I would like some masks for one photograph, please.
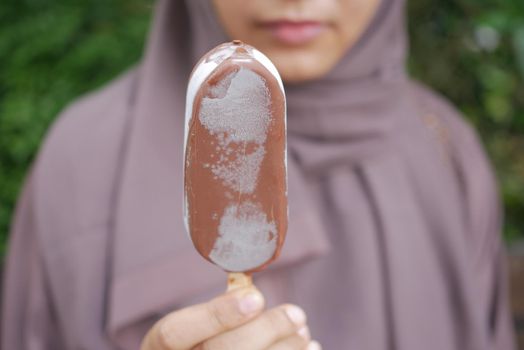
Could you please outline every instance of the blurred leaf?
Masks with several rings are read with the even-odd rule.
[[[495,123],[499,123],[506,124],[510,121],[511,117],[512,108],[509,100],[502,96],[495,94],[489,94],[485,99],[485,106],[488,113]]]
[[[524,80],[524,26],[522,26],[515,30],[514,34],[513,35],[513,45],[517,62],[517,67],[519,68],[521,76]]]

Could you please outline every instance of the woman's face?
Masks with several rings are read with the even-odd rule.
[[[231,39],[239,39],[255,47],[266,54],[277,67],[284,80],[291,83],[296,83],[319,78],[333,68],[349,48],[354,45],[371,20],[381,0],[212,0],[220,22]]]

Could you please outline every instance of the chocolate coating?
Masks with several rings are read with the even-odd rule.
[[[255,49],[238,41],[220,46],[206,54],[199,63],[208,62],[215,57],[220,57],[220,63],[205,79],[194,95],[190,117],[187,123],[187,136],[185,152],[184,186],[187,223],[191,238],[198,252],[204,257],[227,271],[242,272],[252,272],[260,270],[277,258],[283,244],[287,228],[286,128],[285,117],[285,97],[279,79],[254,55]],[[227,57],[220,55],[221,51],[229,51]]]

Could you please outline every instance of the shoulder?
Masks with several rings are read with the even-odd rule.
[[[422,116],[428,126],[436,131],[443,142],[447,143],[453,152],[452,156],[455,157],[459,156],[463,153],[482,158],[484,155],[484,150],[477,133],[473,126],[467,121],[463,115],[448,99],[426,86],[414,80],[411,84],[411,91],[413,95]]]
[[[98,142],[103,135],[102,130],[109,127],[115,128],[117,121],[121,124],[126,116],[124,111],[132,102],[132,93],[136,72],[132,70],[119,77],[100,89],[79,98],[66,107],[58,116],[50,128],[44,141],[41,152],[46,156],[66,156],[62,153],[79,152],[89,150],[84,146]]]
[[[107,197],[111,192],[129,117],[136,74],[134,70],[126,73],[101,89],[76,100],[59,115],[49,130],[34,164],[32,178],[36,193],[36,206],[50,223],[57,222],[65,223],[64,212],[78,219],[73,223],[86,227],[106,221],[105,205],[110,202]]]
[[[477,172],[481,172],[490,178],[492,172],[490,163],[488,159],[483,145],[476,130],[453,104],[443,96],[420,83],[416,82],[411,82],[411,91],[417,104],[419,112],[425,123],[436,135],[447,151],[458,171],[474,168]]]
[[[456,108],[444,97],[418,82],[412,82],[411,90],[425,123],[435,131],[451,161],[465,204],[466,224],[472,234],[485,234],[492,237],[499,233],[500,219],[500,211],[498,187],[491,163],[487,156],[482,143],[475,129]]]

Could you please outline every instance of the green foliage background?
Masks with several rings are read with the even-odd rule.
[[[0,4],[0,256],[4,253],[11,215],[25,174],[49,125],[64,106],[76,97],[103,84],[139,60],[150,21],[153,0],[3,0]],[[412,54],[410,65],[412,73],[450,98],[479,129],[497,169],[502,188],[507,216],[505,234],[508,240],[524,237],[524,0],[411,0],[409,7],[410,30],[412,41]]]

